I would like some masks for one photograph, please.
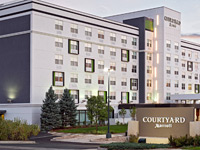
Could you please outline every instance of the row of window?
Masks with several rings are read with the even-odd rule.
[[[55,23],[55,29],[58,30],[63,31],[63,22],[59,20],[56,20]],[[76,24],[71,24],[70,31],[71,33],[78,34],[78,25]],[[85,36],[92,37],[92,28],[88,27],[85,27]],[[96,36],[100,39],[104,39],[105,33],[103,30],[98,30],[98,36]],[[114,33],[110,33],[110,41],[115,42],[116,42],[116,34]],[[123,44],[127,44],[127,36],[123,35],[121,37],[121,43]],[[134,46],[137,46],[137,38],[132,37],[134,38],[132,38],[132,43],[130,43]]]
[[[177,80],[174,81],[174,86],[175,88],[179,88],[179,81]],[[171,87],[171,80],[167,80],[166,83],[166,87]],[[187,84],[183,83],[182,84],[181,89],[184,90],[186,89],[185,86]],[[188,90],[192,90],[192,84],[188,84]]]
[[[171,44],[172,46],[171,41],[172,40],[166,40],[166,46],[167,48],[171,48]],[[174,48],[175,50],[179,50],[179,43],[178,42],[174,42]]]

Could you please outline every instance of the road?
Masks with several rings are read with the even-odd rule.
[[[32,140],[36,141],[36,144],[0,144],[0,150],[67,150],[65,149],[75,150],[79,149],[86,150],[95,150],[97,149],[99,145],[95,144],[83,144],[76,142],[78,143],[74,143],[58,142],[51,141],[49,140],[56,136],[54,136],[50,134],[46,133],[40,133],[38,136],[30,138],[30,140]]]

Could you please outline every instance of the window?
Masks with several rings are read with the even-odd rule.
[[[147,96],[147,100],[152,100],[152,93],[149,93],[148,91]]]
[[[91,84],[92,82],[92,76],[90,75],[86,75],[85,78],[85,83],[87,84]]]
[[[128,62],[129,62],[129,50],[121,50],[121,61]]]
[[[174,74],[177,75],[179,74],[178,68],[174,68]]]
[[[71,24],[71,33],[76,33],[77,35],[78,31],[78,25],[76,24]]]
[[[127,79],[126,78],[122,78],[121,82],[121,86],[127,86]]]
[[[114,77],[110,77],[110,85],[116,85],[116,78]]]
[[[133,92],[132,95],[132,100],[137,100],[137,93]]]
[[[180,62],[179,61],[178,55],[175,55],[174,57],[174,61],[176,62]]]
[[[166,54],[166,59],[167,61],[171,61],[171,54]]]
[[[85,58],[85,72],[94,72],[95,70],[95,60],[93,59]]]
[[[132,65],[132,71],[133,73],[137,73],[137,66],[136,65]]]
[[[71,66],[78,66],[78,58],[76,57],[71,57],[71,61],[70,62]]]
[[[56,95],[59,100],[61,99],[63,94],[64,90],[56,89],[54,90]]]
[[[198,63],[194,63],[195,69],[197,72],[198,70]]]
[[[92,44],[90,43],[85,43],[85,52],[92,52]]]
[[[131,78],[130,81],[130,90],[138,90],[138,79]]]
[[[179,43],[176,43],[175,41],[174,46],[175,50],[179,50]]]
[[[104,76],[98,76],[98,84],[104,84]]]
[[[171,80],[168,79],[166,82],[166,87],[171,87]]]
[[[137,46],[137,38],[132,38],[132,44],[133,46]]]
[[[147,47],[152,47],[152,40],[148,39],[147,40]]]
[[[188,79],[192,79],[192,74],[188,74]]]
[[[85,35],[88,36],[92,36],[92,28],[88,27],[85,27]]]
[[[104,54],[104,46],[98,46],[98,53],[100,54]]]
[[[123,72],[127,72],[127,64],[122,63],[121,66],[121,71]]]
[[[86,90],[85,91],[85,99],[88,99],[92,97],[92,91]]]
[[[63,39],[61,38],[55,38],[55,46],[58,47],[63,48]]]
[[[195,80],[198,80],[198,74],[195,74]]]
[[[69,44],[68,45],[69,47],[69,51],[67,51],[71,54],[79,54],[79,41],[71,40],[69,40]]]
[[[137,59],[137,52],[132,52],[132,59]]]
[[[70,93],[72,97],[74,100],[74,101],[76,104],[79,103],[79,91],[77,90],[70,90]]]
[[[193,62],[187,61],[187,71],[193,71]]]
[[[167,66],[166,71],[167,74],[171,74],[171,67]]]
[[[53,72],[53,86],[64,86],[64,72]]]
[[[116,34],[114,33],[110,33],[110,40],[112,41],[116,41]]]
[[[186,61],[182,61],[182,66],[184,69],[186,65]]]
[[[182,83],[182,90],[185,90],[185,83]]]
[[[167,48],[171,48],[171,41],[170,40],[166,40],[166,46]]]
[[[70,78],[70,82],[73,83],[78,83],[78,74],[72,73]]]
[[[152,67],[151,66],[147,66],[147,73],[152,74]]]
[[[55,64],[63,64],[63,55],[60,55],[56,54],[55,57]]]
[[[116,92],[110,92],[110,100],[115,100],[116,98]]]
[[[180,81],[176,80],[174,82],[174,87],[177,88],[179,87],[179,82]]]
[[[188,84],[188,90],[192,90],[192,84]]]
[[[116,49],[114,48],[110,48],[110,56],[116,56]]]
[[[127,44],[127,37],[125,36],[121,36],[121,43],[123,44]]]
[[[104,69],[104,61],[100,60],[98,62],[98,69]]]
[[[171,93],[170,95],[170,93],[166,93],[166,100],[170,100]]]
[[[185,50],[182,50],[182,56],[185,56]]]
[[[105,103],[107,103],[107,91],[98,91],[98,96],[101,96],[104,100]]]
[[[104,39],[104,31],[100,30],[98,30],[98,38],[103,39]]]
[[[182,78],[185,78],[185,73],[183,71],[182,75]]]
[[[198,59],[198,53],[196,52],[194,53],[195,59]]]
[[[116,69],[116,63],[114,62],[110,62],[110,69],[115,71]]]
[[[151,53],[147,53],[147,60],[151,61],[152,59],[152,54]]]
[[[200,84],[195,84],[195,91],[193,92],[198,93],[200,92],[199,85]]]
[[[121,98],[122,102],[121,100],[122,103],[127,103],[128,105],[129,101],[129,92],[121,92]]]
[[[147,87],[151,87],[152,85],[152,81],[149,79],[147,79]]]
[[[190,51],[188,51],[188,57],[191,58],[192,56],[192,52]]]
[[[57,20],[55,20],[55,29],[57,30],[61,30],[62,32],[63,28],[63,21]]]

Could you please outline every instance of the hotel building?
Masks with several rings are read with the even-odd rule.
[[[170,100],[170,95],[183,94],[199,93],[199,55],[200,45],[190,42],[181,39],[181,15],[179,12],[163,7],[102,18],[74,10],[37,0],[23,0],[0,5],[0,45],[1,49],[0,62],[1,74],[0,83],[0,113],[4,114],[5,119],[12,119],[18,117],[28,121],[28,123],[39,123],[41,105],[47,91],[50,86],[52,86],[59,99],[65,88],[69,89],[78,106],[79,114],[77,118],[79,122],[87,121],[85,107],[88,97],[102,95],[107,102],[108,72],[103,71],[107,68],[113,69],[110,73],[110,101],[111,105],[114,109],[113,117],[118,119],[118,105],[130,103],[134,104],[143,103],[173,103],[176,101]]]

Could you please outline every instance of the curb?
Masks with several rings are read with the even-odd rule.
[[[71,143],[76,144],[92,145],[100,145],[105,143],[99,143],[85,142],[77,142],[67,141],[54,139],[49,140],[55,142],[61,142],[73,144]]]
[[[37,142],[33,141],[0,141],[0,144],[35,144]]]

